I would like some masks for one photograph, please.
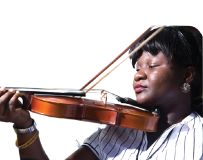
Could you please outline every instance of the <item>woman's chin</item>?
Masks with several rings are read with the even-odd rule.
[[[142,96],[136,96],[136,101],[140,104],[146,106],[155,106],[156,105],[154,101],[150,98],[149,99],[149,95],[148,97]]]

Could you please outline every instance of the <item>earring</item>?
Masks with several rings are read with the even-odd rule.
[[[183,83],[180,88],[183,93],[188,93],[190,90],[191,89],[189,83]]]

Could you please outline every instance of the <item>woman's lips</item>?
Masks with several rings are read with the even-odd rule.
[[[137,92],[135,93],[143,91],[145,88],[143,87],[142,87],[135,88],[135,92]]]

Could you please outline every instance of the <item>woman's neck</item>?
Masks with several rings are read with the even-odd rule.
[[[167,103],[163,105],[158,107],[160,110],[160,118],[158,127],[161,129],[162,128],[167,128],[172,125],[180,122],[192,112],[191,106],[191,102],[190,95],[184,95],[181,97],[177,97],[179,98],[175,101],[172,101]]]

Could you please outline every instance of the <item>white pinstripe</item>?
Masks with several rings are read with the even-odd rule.
[[[179,159],[188,160],[200,160],[202,157],[202,146],[203,124],[203,120],[196,112],[192,113],[181,122],[172,126],[165,130],[165,131],[150,148],[147,149],[147,136],[144,131],[140,131],[113,126],[107,125],[100,125],[97,131],[93,135],[86,139],[83,145],[88,146],[97,156],[101,160],[137,160],[135,159],[144,160],[148,159],[153,160],[181,160]]]

